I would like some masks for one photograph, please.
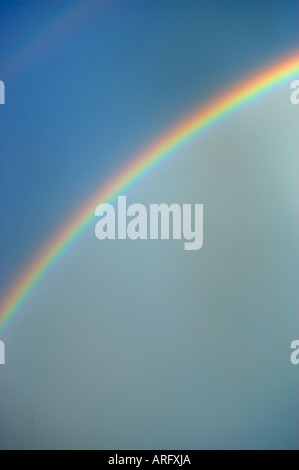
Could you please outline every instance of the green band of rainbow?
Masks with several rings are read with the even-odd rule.
[[[123,169],[104,187],[95,193],[81,208],[48,242],[42,250],[16,280],[0,304],[0,333],[8,325],[37,286],[73,243],[86,229],[93,221],[95,207],[100,203],[111,201],[122,191],[126,190],[147,172],[172,155],[179,149],[206,129],[257,98],[271,91],[296,76],[299,72],[299,55],[296,54],[255,75],[236,88],[217,99],[181,124],[157,143],[132,160],[130,164]]]

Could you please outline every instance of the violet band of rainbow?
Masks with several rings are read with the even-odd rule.
[[[94,221],[94,212],[97,205],[106,202],[112,202],[120,192],[127,190],[155,167],[172,156],[180,149],[203,132],[253,101],[263,96],[299,75],[299,54],[297,53],[260,72],[256,73],[238,86],[217,98],[187,119],[164,137],[133,158],[130,163],[118,172],[108,183],[93,194],[82,206],[52,237],[15,280],[0,302],[0,332],[2,333],[37,287],[44,279],[57,262],[62,258],[65,253],[73,244]]]

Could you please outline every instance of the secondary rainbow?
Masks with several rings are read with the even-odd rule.
[[[299,55],[295,54],[267,69],[254,75],[235,88],[216,99],[186,120],[163,138],[131,160],[131,162],[90,198],[47,243],[43,249],[37,254],[29,265],[20,275],[0,303],[0,333],[7,326],[47,274],[70,247],[94,221],[94,209],[100,202],[111,202],[121,192],[127,189],[157,165],[171,156],[179,149],[210,127],[252,101],[278,87],[299,74]]]

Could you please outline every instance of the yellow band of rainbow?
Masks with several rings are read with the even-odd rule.
[[[218,98],[186,120],[163,138],[136,157],[110,181],[90,198],[46,244],[44,248],[38,253],[13,284],[0,303],[0,333],[6,327],[41,281],[75,241],[93,221],[95,207],[102,202],[109,202],[121,192],[127,189],[145,174],[159,163],[173,155],[176,151],[205,130],[255,99],[271,91],[299,74],[299,55],[295,54],[281,61],[277,64],[253,76],[237,87]]]

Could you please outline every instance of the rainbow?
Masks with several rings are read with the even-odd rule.
[[[48,50],[59,47],[61,39],[64,38],[76,28],[84,23],[84,21],[91,17],[100,9],[100,5],[96,2],[89,3],[81,2],[63,6],[61,5],[57,12],[46,22],[42,22],[40,26],[37,30],[33,30],[29,39],[23,44],[21,48],[16,47],[15,49],[10,51],[10,56],[3,67],[1,67],[1,78],[5,81],[10,80],[22,71],[29,64],[43,55]]]
[[[95,207],[102,202],[112,202],[117,195],[127,189],[153,168],[173,155],[178,150],[209,128],[249,103],[271,91],[296,76],[299,72],[299,55],[295,54],[281,61],[275,65],[254,75],[235,88],[219,97],[190,117],[159,141],[131,160],[131,162],[90,198],[47,243],[15,281],[11,288],[6,294],[0,304],[0,333],[4,330],[34,291],[65,253],[93,222]]]

